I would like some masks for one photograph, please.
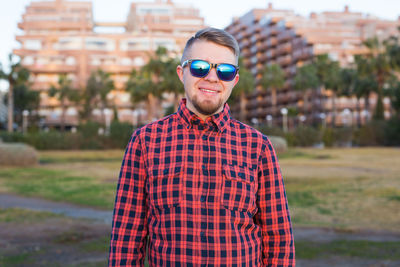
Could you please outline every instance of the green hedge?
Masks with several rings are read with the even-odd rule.
[[[400,146],[400,118],[395,117],[387,121],[373,121],[359,128],[316,128],[308,126],[300,126],[286,133],[279,128],[270,128],[262,125],[256,128],[267,135],[271,137],[275,136],[282,137],[286,140],[288,146],[314,146],[323,143],[326,147],[339,146]],[[15,142],[28,144],[39,150],[44,150],[103,149],[121,149],[125,148],[134,130],[130,124],[113,121],[110,126],[110,132],[106,135],[98,135],[99,130],[102,125],[94,122],[89,122],[79,127],[76,133],[67,132],[63,133],[55,131],[46,132],[26,133],[28,134],[0,132],[0,138],[5,142]],[[279,140],[273,145],[278,145],[283,144],[279,148],[285,149],[286,145]]]
[[[295,129],[291,129],[288,133],[284,133],[280,128],[271,128],[264,126],[259,126],[258,130],[269,136],[280,136],[285,138],[289,146],[298,146],[302,147],[313,146],[323,143],[327,147],[360,146],[400,146],[400,117],[393,117],[392,119],[385,121],[374,120],[359,128],[354,127],[336,128],[318,128],[307,126],[299,126]]]
[[[25,134],[17,133],[0,132],[0,137],[2,141],[6,143],[13,142],[25,143],[30,145],[39,150],[74,150],[117,149],[123,149],[127,144],[134,129],[131,125],[125,123],[113,122],[111,125],[109,135],[99,135],[98,131],[101,126],[100,124],[90,122],[79,127],[77,133],[52,131],[29,133]]]

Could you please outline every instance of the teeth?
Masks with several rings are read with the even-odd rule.
[[[206,92],[208,92],[215,93],[216,91],[205,89],[200,89]]]

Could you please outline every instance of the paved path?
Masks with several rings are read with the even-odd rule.
[[[0,208],[20,208],[41,211],[45,211],[63,215],[76,218],[86,218],[93,219],[106,224],[111,224],[112,220],[112,211],[108,211],[98,210],[90,208],[86,208],[75,205],[64,203],[55,202],[36,198],[31,198],[14,195],[10,194],[0,193]]]
[[[50,212],[76,218],[85,218],[94,219],[102,223],[111,224],[112,220],[112,211],[106,211],[89,208],[85,208],[80,206],[64,203],[55,202],[41,199],[24,197],[11,194],[0,193],[0,208],[20,208],[33,210]],[[302,241],[300,240],[316,242],[331,242],[335,240],[364,240],[381,242],[390,241],[400,241],[400,233],[368,231],[358,231],[356,232],[338,231],[328,228],[310,228],[296,227],[294,231],[295,240]]]

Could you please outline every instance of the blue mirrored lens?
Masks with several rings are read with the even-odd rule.
[[[190,69],[191,74],[196,77],[205,77],[208,73],[210,69],[210,65],[208,62],[200,60],[195,60],[191,62]]]
[[[224,81],[229,81],[233,80],[236,74],[236,67],[232,65],[228,64],[220,64],[217,68],[217,74],[219,78],[220,79]]]

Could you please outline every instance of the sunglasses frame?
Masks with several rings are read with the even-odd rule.
[[[215,68],[217,75],[220,80],[228,82],[234,80],[239,70],[239,66],[236,66],[232,64],[228,63],[211,63],[205,60],[199,59],[191,59],[184,61],[182,64],[182,68],[189,66],[189,69],[192,76],[199,78],[203,78],[207,76],[213,67],[214,68]],[[211,66],[210,67],[207,73],[203,76],[198,76],[193,74],[191,69],[191,65],[193,61],[202,61],[207,63]],[[221,65],[229,65],[234,67],[235,68],[235,72],[232,79],[231,80],[227,80],[221,79],[218,74],[217,67]]]

